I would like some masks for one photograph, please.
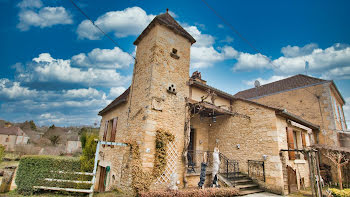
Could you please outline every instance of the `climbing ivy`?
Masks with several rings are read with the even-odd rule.
[[[170,133],[159,128],[156,132],[155,153],[154,166],[151,172],[144,172],[142,169],[142,162],[139,149],[139,145],[136,143],[130,143],[132,155],[132,164],[131,162],[132,170],[132,185],[134,189],[135,193],[139,194],[141,192],[148,191],[153,180],[161,175],[165,169],[167,162],[167,143],[174,141],[174,136]]]

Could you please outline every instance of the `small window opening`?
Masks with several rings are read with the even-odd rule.
[[[177,49],[173,48],[172,51],[174,54],[177,54]]]

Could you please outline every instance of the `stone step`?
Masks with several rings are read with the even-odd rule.
[[[255,184],[247,184],[245,185],[236,185],[236,188],[239,188],[240,191],[251,190],[259,189],[259,185]]]
[[[242,185],[254,183],[253,182],[251,179],[247,178],[246,179],[242,179],[234,181],[231,181],[232,184],[236,183],[234,184],[238,185]]]
[[[252,189],[254,190],[249,190],[239,191],[239,195],[241,195],[241,196],[255,193],[260,193],[265,191],[261,189]]]

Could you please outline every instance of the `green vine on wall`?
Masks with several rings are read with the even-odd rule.
[[[142,169],[142,162],[139,147],[139,145],[135,143],[130,143],[132,154],[132,164],[131,162],[132,170],[132,185],[136,193],[144,192],[149,190],[151,183],[164,172],[167,162],[167,148],[168,150],[167,143],[174,141],[175,137],[170,133],[159,128],[156,132],[155,153],[154,164],[152,172],[144,172]]]

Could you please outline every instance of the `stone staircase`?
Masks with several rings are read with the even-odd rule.
[[[239,195],[246,195],[256,193],[264,192],[264,190],[260,189],[258,184],[254,183],[252,179],[246,174],[240,172],[236,174],[230,173],[229,173],[228,177],[227,174],[219,174],[222,176],[218,179],[226,179],[222,181],[226,182],[225,183],[233,187],[235,187],[239,189]]]

